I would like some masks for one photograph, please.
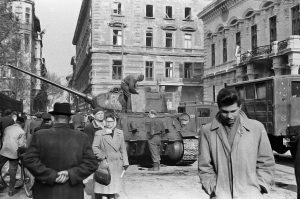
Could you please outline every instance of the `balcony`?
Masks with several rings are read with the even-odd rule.
[[[300,36],[298,35],[292,35],[285,40],[279,41],[275,41],[270,45],[260,46],[250,51],[250,50],[240,55],[240,63],[238,64],[245,64],[245,63],[250,61],[268,58],[270,57],[282,55],[290,52],[294,52],[295,51],[300,52]]]

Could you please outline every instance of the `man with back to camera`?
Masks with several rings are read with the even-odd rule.
[[[140,81],[139,82],[144,80],[144,75],[142,74],[140,74],[137,78],[132,75],[129,75],[124,78],[121,83],[121,88],[123,91],[123,96],[124,102],[121,102],[122,106],[122,111],[125,112],[130,112],[132,111],[131,100],[131,94],[138,94],[138,92],[136,90],[136,85],[138,81]]]
[[[24,156],[24,164],[36,179],[33,188],[33,198],[36,199],[84,199],[84,189],[83,180],[97,170],[98,163],[96,158],[89,143],[87,135],[79,131],[71,129],[69,123],[71,114],[71,107],[69,103],[54,103],[54,111],[48,112],[54,116],[54,123],[51,129],[41,129],[33,134],[31,143]]]
[[[269,192],[269,188],[273,180],[274,168],[275,165],[273,153],[263,124],[256,120],[249,119],[241,110],[241,103],[238,95],[236,91],[232,89],[223,88],[218,92],[217,100],[219,111],[211,123],[205,125],[202,129],[199,141],[199,150],[198,171],[202,187],[211,199],[262,199],[264,194]]]

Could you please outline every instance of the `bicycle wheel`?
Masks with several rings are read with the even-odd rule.
[[[21,164],[21,168],[23,184],[24,189],[27,197],[32,198],[32,188],[34,179],[31,173],[24,167],[22,163]]]

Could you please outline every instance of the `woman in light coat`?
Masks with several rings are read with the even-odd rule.
[[[94,152],[96,156],[99,161],[105,161],[106,166],[108,166],[110,170],[111,176],[111,181],[108,186],[102,185],[98,183],[94,180],[94,190],[96,199],[104,199],[102,198],[114,199],[119,196],[122,189],[122,184],[123,184],[121,176],[123,170],[126,170],[129,164],[123,132],[122,130],[115,128],[116,124],[116,120],[114,116],[110,113],[106,113],[105,120],[105,125],[104,129],[96,132],[95,135],[92,147]]]

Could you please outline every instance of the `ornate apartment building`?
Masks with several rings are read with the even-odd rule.
[[[213,2],[203,9],[197,16],[203,20],[204,30],[205,67],[204,72],[204,100],[211,101],[215,101],[217,92],[227,84],[277,75],[292,74],[299,74],[300,58],[300,23],[299,0],[218,0]]]
[[[43,33],[40,29],[40,22],[35,13],[35,4],[33,0],[1,0],[7,7],[7,9],[13,13],[19,29],[17,34],[12,35],[7,39],[12,39],[17,38],[21,42],[16,52],[12,53],[6,53],[5,60],[1,60],[1,63],[8,63],[22,68],[35,73],[41,76],[41,68],[44,67],[44,60],[42,57],[42,37]],[[41,84],[39,80],[33,79],[28,76],[17,72],[13,73],[9,67],[1,67],[1,72],[0,76],[1,84],[0,88],[1,92],[6,94],[18,100],[23,100],[23,104],[24,112],[28,113],[32,111],[33,100],[37,93],[41,88]]]
[[[202,26],[196,15],[204,6],[204,1],[190,0],[151,0],[147,1],[137,0],[120,0],[112,1],[90,0],[83,0],[72,44],[76,45],[76,55],[73,61],[74,72],[72,80],[72,87],[80,91],[94,95],[108,91],[114,87],[119,87],[122,78],[130,74],[137,75],[141,73],[145,75],[145,80],[138,85],[149,87],[170,93],[170,99],[175,107],[178,102],[182,100],[191,100],[202,99],[202,88],[201,77],[203,73],[204,56],[203,51],[203,37]]]

